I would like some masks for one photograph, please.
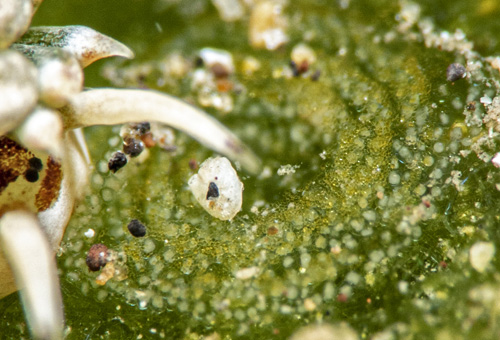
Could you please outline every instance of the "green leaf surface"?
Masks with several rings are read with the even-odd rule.
[[[206,46],[230,51],[237,67],[230,80],[237,88],[229,93],[234,105],[230,113],[205,108],[241,137],[261,158],[269,174],[255,177],[239,172],[245,186],[243,209],[231,223],[212,218],[197,204],[186,186],[193,172],[188,163],[194,159],[200,163],[213,154],[183,134],[177,133],[175,153],[152,147],[143,163],[133,162],[115,174],[107,171],[107,162],[113,152],[120,148],[119,127],[92,127],[85,131],[95,168],[89,193],[79,204],[68,227],[58,257],[69,339],[199,339],[210,336],[214,339],[286,339],[303,326],[320,322],[334,324],[344,321],[363,338],[498,339],[500,311],[495,302],[500,294],[499,264],[496,258],[469,251],[480,240],[499,247],[500,173],[490,160],[498,150],[497,106],[481,103],[497,95],[499,74],[491,58],[499,49],[494,27],[500,6],[493,0],[445,2],[339,1],[289,1],[284,7],[289,43],[274,51],[256,50],[248,42],[248,13],[236,23],[223,22],[209,0],[188,7],[184,2],[155,1],[156,6],[140,5],[135,16],[132,4],[125,6],[113,1],[93,5],[109,12],[109,31],[115,31],[112,12],[117,18],[130,17],[127,36],[113,36],[136,50],[137,59],[128,63],[109,62],[101,68],[106,80],[118,87],[152,87],[200,105],[200,94],[191,87],[197,51]],[[122,273],[101,286],[95,283],[97,273],[89,272],[85,264],[86,252],[94,243],[104,243],[120,256],[115,265]],[[0,300],[0,328],[7,338],[28,337],[17,295]],[[317,60],[305,76],[289,77],[291,48],[304,41],[314,50]],[[468,77],[452,83],[446,80],[447,66],[455,61],[468,66]],[[137,218],[147,226],[147,236],[137,239],[128,233],[127,224]],[[182,77],[167,69],[176,54],[190,65]],[[243,65],[250,55],[262,66],[252,74],[246,73]],[[37,20],[51,19],[48,1],[37,12]],[[296,172],[280,177],[276,170],[289,163]],[[477,50],[463,49],[467,41],[478,42]],[[68,13],[82,4],[63,4]],[[83,234],[90,228],[96,232],[90,239]],[[309,76],[317,70],[321,73],[316,81]],[[85,16],[93,17],[90,10],[73,17]],[[109,34],[105,28],[82,23]]]

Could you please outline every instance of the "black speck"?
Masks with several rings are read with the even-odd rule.
[[[132,157],[136,157],[140,155],[140,154],[144,149],[144,143],[140,140],[129,137],[124,140],[123,149],[124,154],[128,154]]]
[[[466,74],[466,70],[464,66],[458,63],[453,63],[448,66],[446,74],[447,76],[447,81],[453,82],[464,78]]]
[[[143,122],[139,123],[136,123],[131,125],[131,128],[135,130],[136,130],[139,135],[143,135],[150,131],[151,127],[150,123],[148,122]]]
[[[33,157],[28,160],[30,168],[35,170],[37,171],[41,171],[43,167],[42,161],[38,158],[37,157]]]
[[[292,71],[292,73],[294,77],[298,77],[300,74],[300,73],[296,64],[294,61],[290,61],[290,67]]]
[[[36,169],[30,168],[25,172],[24,176],[27,181],[33,183],[37,181],[38,181],[39,177],[38,171]]]
[[[206,197],[207,200],[211,200],[210,199],[219,197],[219,191],[217,186],[214,182],[210,182],[209,185]]]
[[[139,221],[135,219],[132,219],[128,225],[128,229],[131,234],[136,237],[144,237],[146,234],[146,226]]]
[[[117,151],[119,152],[115,152],[109,160],[108,165],[109,170],[113,172],[114,173],[120,169],[127,164],[127,160],[126,156],[123,152]]]
[[[311,80],[313,81],[317,81],[320,77],[321,76],[321,72],[320,70],[316,70],[311,76]]]
[[[196,57],[194,64],[195,64],[195,68],[199,68],[204,66],[204,62],[202,58],[198,56],[199,57]]]
[[[105,245],[101,244],[94,244],[90,249],[87,255],[86,263],[90,271],[98,271],[102,267],[106,266],[108,255],[108,249]]]

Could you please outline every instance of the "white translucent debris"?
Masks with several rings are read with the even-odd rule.
[[[492,100],[488,95],[484,95],[484,96],[480,98],[480,102],[485,105],[489,105],[492,104]]]
[[[346,323],[342,322],[343,323],[331,325],[327,324],[317,324],[303,327],[298,330],[291,336],[290,340],[354,340],[358,340],[359,338],[355,331]]]
[[[226,72],[230,74],[234,72],[234,64],[232,54],[227,51],[219,49],[211,48],[206,47],[200,50],[199,54],[201,59],[202,59],[204,64],[209,68],[213,67],[217,64],[223,67]]]
[[[213,5],[216,7],[222,20],[229,22],[236,21],[242,18],[244,14],[244,9],[242,5],[239,0],[212,0]]]
[[[193,175],[187,183],[196,199],[200,204],[209,214],[222,220],[230,220],[241,210],[243,185],[239,179],[236,172],[227,158],[223,157],[218,157],[205,160],[201,165],[198,174]]]
[[[251,266],[253,267],[243,268],[241,269],[236,272],[235,275],[236,278],[241,280],[245,280],[258,276],[258,275],[260,272],[260,268],[259,268],[255,266]]]
[[[300,168],[300,165],[294,165],[286,164],[288,165],[283,165],[277,170],[277,174],[280,176],[282,176],[292,174],[296,172],[296,169]]]
[[[470,248],[469,259],[472,267],[479,272],[484,272],[488,265],[491,261],[495,253],[495,248],[492,242],[477,242]]]
[[[491,161],[494,166],[498,168],[500,167],[500,152],[499,152],[495,154]]]
[[[317,58],[315,53],[313,49],[307,45],[302,43],[300,43],[295,46],[294,47],[291,52],[291,60],[298,66],[302,65],[303,64],[311,65],[315,63]]]
[[[250,17],[249,28],[249,36],[252,47],[257,48],[265,48],[269,50],[275,50],[284,44],[289,41],[286,31],[287,25],[287,20],[283,13],[283,9],[281,4],[275,1],[261,1],[254,6]]]

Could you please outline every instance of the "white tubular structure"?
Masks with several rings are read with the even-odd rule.
[[[18,210],[5,213],[0,220],[0,243],[3,254],[6,258],[14,275],[17,286],[21,289],[20,293],[27,319],[33,335],[36,339],[62,339],[64,321],[61,296],[54,254],[40,225],[35,215],[27,211]]]
[[[238,162],[250,172],[256,174],[260,169],[260,159],[230,131],[215,119],[199,109],[169,95],[149,90],[105,89],[92,89],[81,93],[73,97],[70,104],[60,109],[62,113],[66,130],[83,126],[100,125],[113,125],[131,122],[154,121],[168,125],[186,133],[204,145]]]

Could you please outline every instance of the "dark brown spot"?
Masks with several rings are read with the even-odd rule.
[[[39,180],[39,174],[37,170],[32,168],[30,168],[25,172],[24,177],[27,181],[33,183]]]
[[[267,231],[268,235],[272,236],[277,234],[278,232],[278,228],[277,228],[273,226],[271,227],[269,227]]]
[[[146,234],[146,226],[139,221],[135,219],[133,219],[128,225],[127,227],[129,231],[133,236],[138,237],[144,237]]]
[[[47,161],[47,168],[45,171],[45,176],[43,179],[39,192],[36,194],[35,205],[39,211],[43,211],[49,208],[59,195],[61,185],[62,177],[61,165],[57,162],[50,156]]]
[[[230,70],[222,64],[216,62],[211,66],[211,70],[214,76],[219,79],[227,78],[229,76],[230,72]]]
[[[131,129],[135,130],[135,132],[139,135],[143,135],[150,131],[151,127],[150,123],[148,122],[142,122],[138,123],[134,123],[130,124]]]
[[[33,154],[13,140],[5,136],[0,136],[0,193],[11,183],[15,181],[20,175],[24,174],[29,167],[29,161],[27,161],[33,157]]]
[[[204,63],[204,62],[202,58],[198,56],[198,58],[197,56],[194,62],[195,66],[195,68],[198,68],[203,67]]]
[[[309,69],[309,63],[305,60],[304,60],[299,64],[295,63],[297,62],[291,61],[290,62],[290,66],[292,70],[292,73],[294,77],[297,77],[302,74],[308,71]]]
[[[127,164],[127,160],[126,155],[122,152],[119,151],[114,153],[111,157],[108,162],[108,169],[112,172],[114,173],[123,167]]]
[[[346,294],[342,293],[341,293],[337,295],[337,301],[342,303],[346,303],[348,300],[348,298]]]
[[[40,171],[41,171],[43,167],[43,163],[42,162],[39,158],[35,157],[33,157],[28,160],[30,168],[35,170],[39,172]]]
[[[136,157],[140,155],[144,149],[144,144],[141,140],[130,137],[126,137],[124,140],[123,145],[123,151],[124,153],[129,155],[132,157]]]
[[[189,166],[192,171],[193,169],[193,171],[198,169],[198,162],[194,159],[190,159],[189,162]]]
[[[466,107],[467,110],[470,111],[474,111],[476,108],[476,102],[474,101],[472,101],[468,103]]]
[[[17,178],[19,176],[19,172],[18,172],[13,169],[0,169],[0,193],[10,184],[8,183],[14,182]]]
[[[108,249],[105,245],[101,244],[94,244],[90,249],[87,255],[86,263],[90,271],[97,271],[106,265],[108,256]]]

